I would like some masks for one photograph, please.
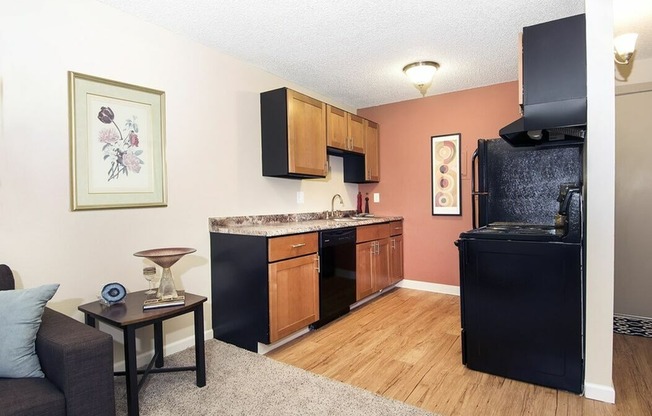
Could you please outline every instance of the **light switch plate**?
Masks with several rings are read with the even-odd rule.
[[[300,191],[298,191],[297,194],[297,203],[299,204],[303,204],[304,202],[304,192]]]
[[[373,202],[375,203],[379,203],[380,201],[380,194],[378,193],[373,193]]]

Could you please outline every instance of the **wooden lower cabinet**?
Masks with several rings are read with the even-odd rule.
[[[268,274],[269,278],[269,306],[270,342],[274,342],[294,332],[311,324],[319,319],[319,288],[318,255],[314,254],[269,264]]]
[[[212,323],[214,338],[254,352],[258,352],[258,343],[269,344],[306,327],[319,319],[318,232],[272,237],[211,232],[211,275]]]
[[[376,251],[375,256],[372,256],[372,289],[374,293],[379,291],[391,285],[390,276],[390,264],[389,241],[388,237],[380,240],[376,241]]]
[[[361,243],[356,245],[356,300],[358,301],[372,294],[373,293],[372,286],[372,261],[373,251],[375,247],[375,241]]]
[[[404,260],[403,235],[397,235],[395,236],[391,236],[389,242],[389,249],[390,271],[389,276],[390,284],[395,284],[404,278],[404,271],[403,266]]]
[[[390,278],[389,224],[374,225],[359,227],[357,233],[358,242],[356,246],[356,299],[360,300],[391,285]]]

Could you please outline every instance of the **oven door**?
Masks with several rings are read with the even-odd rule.
[[[549,242],[496,240],[463,238],[459,240],[461,275],[460,283],[462,314],[462,338],[463,362],[470,369],[578,393],[582,393],[583,373],[583,292],[580,245]]]

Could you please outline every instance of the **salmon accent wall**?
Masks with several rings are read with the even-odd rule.
[[[518,109],[518,87],[517,81],[368,108],[358,110],[358,114],[380,124],[380,183],[360,185],[362,194],[369,193],[371,212],[378,215],[402,215],[404,219],[404,271],[406,279],[450,285],[459,285],[458,253],[454,243],[460,233],[472,227],[470,178],[471,172],[470,160],[480,138],[496,138],[500,128],[520,117]],[[431,137],[445,134],[461,133],[462,216],[432,216],[431,187]],[[373,192],[380,192],[380,202],[373,203]]]

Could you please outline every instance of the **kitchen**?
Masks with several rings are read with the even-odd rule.
[[[190,291],[205,293],[209,291],[207,253],[206,218],[217,215],[237,215],[267,212],[322,211],[329,206],[332,195],[341,193],[347,207],[354,207],[358,187],[342,184],[342,161],[331,157],[330,181],[298,182],[260,177],[259,143],[260,133],[252,119],[257,119],[259,93],[286,84],[283,80],[225,57],[212,54],[204,48],[117,11],[94,3],[80,2],[73,7],[60,2],[53,6],[43,5],[51,19],[22,10],[33,22],[24,22],[25,30],[12,26],[12,34],[22,39],[16,43],[34,55],[25,56],[15,48],[6,49],[30,71],[4,70],[3,77],[5,101],[3,126],[7,137],[23,137],[22,144],[37,156],[38,164],[28,161],[32,172],[39,167],[56,173],[48,181],[25,178],[18,181],[26,199],[10,203],[6,212],[19,223],[31,224],[33,218],[43,218],[24,233],[8,230],[14,243],[31,244],[45,255],[45,262],[59,266],[62,274],[70,277],[84,298],[91,298],[96,291],[99,281],[83,278],[95,274],[98,265],[85,240],[77,238],[91,230],[94,240],[93,251],[113,253],[101,264],[108,274],[97,279],[132,275],[139,265],[127,260],[135,250],[157,245],[185,243],[200,248],[203,256],[189,259],[179,272],[182,285]],[[105,212],[94,215],[74,215],[63,208],[44,213],[42,207],[31,206],[28,201],[45,200],[47,206],[65,206],[68,180],[66,161],[51,157],[52,148],[42,149],[40,138],[47,137],[52,127],[62,139],[54,144],[57,154],[67,154],[67,124],[51,117],[40,126],[25,127],[13,109],[26,105],[26,100],[39,101],[47,114],[64,114],[65,81],[60,75],[71,68],[81,68],[99,75],[162,88],[168,92],[170,117],[168,123],[168,156],[171,200],[169,209]],[[361,115],[380,122],[386,134],[405,139],[411,146],[402,146],[400,142],[383,144],[381,159],[383,179],[379,185],[362,185],[362,192],[380,193],[380,203],[371,203],[371,211],[379,215],[400,215],[406,218],[405,233],[414,236],[406,256],[406,273],[414,280],[438,285],[444,290],[454,290],[456,285],[455,249],[451,244],[461,229],[469,228],[464,218],[449,218],[434,226],[429,215],[428,175],[430,158],[415,145],[434,134],[461,131],[463,151],[470,156],[475,138],[494,137],[498,129],[519,116],[514,104],[517,90],[515,83],[507,83],[405,102],[393,108],[375,107],[361,111]],[[148,51],[148,64],[132,56],[140,64],[127,69],[116,63],[107,69],[92,63],[102,61],[102,55],[90,44],[101,44],[103,38],[93,30],[88,44],[80,45],[83,55],[65,46],[78,42],[75,32],[86,30],[86,24],[69,17],[82,13],[89,25],[109,31],[122,42],[134,42],[144,50],[148,49],[147,37],[163,38],[168,49],[164,51]],[[26,255],[8,244],[2,251],[22,260],[25,275],[49,275],[49,266],[28,263]],[[43,231],[71,243],[66,250],[29,238]],[[115,221],[139,232],[128,245],[114,228]],[[199,57],[219,69],[219,78],[190,63]],[[79,293],[64,286],[60,295],[65,299],[79,297]],[[208,106],[201,110],[190,111],[184,103],[191,100]],[[27,29],[54,34],[48,44]],[[142,279],[132,278],[125,285],[132,290],[142,288]],[[610,384],[599,365],[595,381],[601,385]],[[170,342],[178,342],[187,336],[182,324]],[[594,307],[597,320],[609,326],[610,318]],[[188,136],[202,140],[202,146],[188,146]],[[296,194],[304,191],[305,204],[296,204]],[[45,57],[53,65],[46,69],[36,56]],[[34,85],[48,94],[31,93],[27,85]],[[471,211],[468,199],[463,199],[463,214]],[[10,147],[6,153],[19,160],[17,149]],[[172,71],[167,64],[173,59],[180,63]],[[74,311],[74,306],[64,302],[59,308]],[[609,294],[596,291],[597,303]],[[599,337],[594,344],[598,350],[605,344]],[[216,119],[218,128],[202,121]],[[227,85],[220,80],[225,77],[236,81]],[[470,112],[477,114],[472,123],[467,119]],[[598,352],[594,362],[603,361],[602,353]],[[54,228],[54,224],[63,225],[64,233]],[[72,256],[69,252],[89,254],[85,256]],[[19,95],[15,85],[24,86]],[[468,181],[463,177],[463,187],[468,188]],[[596,277],[600,287],[604,277]],[[188,234],[188,229],[202,231]],[[390,122],[401,118],[401,123]]]
[[[471,167],[472,216],[473,230],[463,233],[455,243],[460,249],[460,280],[462,312],[462,361],[471,368],[578,393],[584,393],[584,278],[583,183],[583,146],[586,133],[586,50],[584,14],[525,27],[522,36],[523,117],[500,129],[502,140],[479,140]],[[403,280],[403,217],[368,217],[368,196],[362,214],[362,196],[359,192],[356,210],[343,215],[333,207],[338,194],[331,199],[331,210],[325,213],[219,218],[210,218],[213,315],[214,337],[255,352],[265,352],[305,333],[304,327],[318,328],[353,309],[357,304]],[[295,179],[326,176],[326,151],[344,157],[344,181],[378,182],[377,140],[378,124],[343,113],[333,120],[329,105],[286,88],[261,93],[263,175]],[[363,125],[362,158],[351,149],[359,135],[350,125]],[[341,115],[348,119],[348,135],[338,130]],[[364,178],[353,178],[349,170],[366,171]],[[343,304],[331,310],[333,300],[341,299]],[[344,150],[333,147],[340,142],[348,142]],[[365,164],[359,168],[351,165],[359,160]],[[364,249],[366,241],[372,241],[371,249]],[[332,140],[346,135],[347,140]]]

